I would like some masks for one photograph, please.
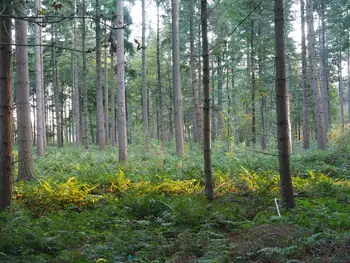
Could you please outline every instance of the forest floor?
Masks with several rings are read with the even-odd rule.
[[[350,153],[347,142],[335,144],[327,151],[311,151],[296,150],[292,157],[293,181],[296,199],[296,208],[290,211],[281,210],[281,218],[277,215],[274,197],[279,198],[279,182],[277,158],[274,152],[270,155],[252,152],[236,147],[233,152],[226,153],[223,144],[215,143],[212,156],[216,199],[209,204],[203,195],[202,154],[196,145],[186,144],[186,156],[181,159],[176,157],[174,144],[164,147],[152,143],[150,153],[145,153],[140,146],[130,146],[128,163],[123,166],[118,166],[116,150],[110,148],[104,153],[93,147],[86,153],[72,147],[60,149],[49,147],[45,157],[35,161],[37,182],[15,183],[12,217],[4,212],[0,214],[0,262],[49,262],[56,263],[73,262],[174,262],[178,263],[241,262],[349,262],[350,254]]]

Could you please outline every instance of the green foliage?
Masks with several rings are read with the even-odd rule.
[[[140,145],[131,146],[129,163],[119,166],[115,149],[110,148],[104,153],[93,147],[85,154],[80,149],[70,148],[60,149],[48,148],[46,157],[36,160],[36,172],[39,180],[35,182],[19,182],[15,185],[13,213],[12,218],[4,213],[0,213],[0,262],[24,262],[227,262],[296,262],[301,261],[320,262],[321,258],[342,262],[347,256],[349,245],[350,183],[345,169],[340,169],[338,164],[348,165],[345,151],[337,146],[326,152],[298,152],[292,157],[293,171],[293,181],[296,197],[297,207],[291,211],[281,209],[282,217],[277,216],[274,199],[279,196],[279,178],[276,157],[252,152],[237,145],[228,156],[222,144],[216,146],[217,151],[213,153],[213,168],[216,199],[209,204],[203,193],[202,156],[198,146],[187,144],[187,154],[182,158],[177,157],[172,144],[165,148],[152,141],[150,152],[146,154]]]

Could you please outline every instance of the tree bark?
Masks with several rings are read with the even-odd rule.
[[[114,53],[112,50],[111,55],[111,83],[110,92],[111,110],[111,128],[112,146],[115,147],[116,145],[116,128],[115,117],[116,119],[115,112],[116,111],[115,104],[115,95],[114,90],[115,92],[114,85]]]
[[[195,126],[196,136],[196,140],[201,146],[203,142],[203,122],[202,115],[200,107],[200,101],[198,89],[196,72],[195,57],[194,43],[195,39],[194,34],[194,27],[193,22],[195,16],[194,15],[194,7],[195,6],[191,5],[190,30],[190,60],[191,68],[192,90],[193,94],[194,114]]]
[[[218,93],[218,116],[217,129],[217,133],[219,137],[219,139],[222,138],[223,120],[222,115],[223,109],[222,100],[223,102],[222,96],[223,98],[222,91],[222,77],[223,79],[222,72],[222,67],[221,58],[219,55],[217,58],[217,65],[218,83],[217,89]]]
[[[41,46],[40,48],[41,40],[41,27],[37,24],[35,24],[35,64],[35,79],[36,97],[37,125],[36,123],[37,133],[37,154],[39,158],[44,156],[44,142],[45,138],[44,127],[45,117],[44,108],[45,110],[44,103],[44,97],[43,90],[42,75],[43,75],[41,62]],[[41,0],[35,0],[35,10],[41,10]],[[38,22],[41,20],[37,18]]]
[[[117,30],[117,60],[118,82],[118,123],[119,157],[119,162],[127,161],[127,133],[126,110],[126,99],[125,95],[124,74],[124,30]],[[124,24],[123,0],[117,0],[116,3],[117,27],[122,27]]]
[[[107,53],[108,42],[107,31],[107,27],[105,27],[105,33],[106,39],[105,37],[104,52],[104,118],[105,140],[105,144],[108,145],[109,143],[109,103],[108,84],[108,63],[107,58],[108,60]],[[105,23],[107,23],[107,20],[105,20]]]
[[[58,66],[55,47],[52,47],[51,51],[52,53],[52,72],[53,78],[52,83],[54,91],[55,109],[56,127],[57,145],[58,147],[62,147],[61,129],[60,116],[60,90],[58,84],[58,80],[57,76],[58,72]],[[52,43],[55,43],[56,35],[56,31],[54,27],[54,24],[52,24],[52,33]]]
[[[145,147],[146,151],[149,151],[149,134],[148,113],[148,98],[147,94],[146,75],[146,35],[145,37],[146,32],[146,28],[145,5],[145,0],[142,0],[142,11],[141,9],[142,16],[141,14],[142,20],[142,44],[141,48],[142,52],[142,97],[143,125],[144,139]]]
[[[76,51],[74,51],[73,56],[73,71],[74,79],[73,77],[74,87],[74,94],[73,92],[74,100],[74,113],[75,133],[75,146],[78,147],[81,145],[80,122],[80,96],[79,92],[78,71],[78,60],[77,56],[78,56]],[[74,49],[77,49],[77,28],[76,21],[75,19],[73,20],[74,26],[73,24],[74,30]],[[76,10],[76,0],[74,0],[73,5],[74,6],[74,10]]]
[[[309,118],[308,100],[307,69],[306,51],[305,30],[305,14],[304,16],[305,7],[304,0],[300,0],[301,14],[301,34],[302,56],[302,76],[303,98],[303,145],[304,149],[309,149]]]
[[[86,47],[86,43],[85,45],[86,39],[86,21],[85,17],[86,13],[86,1],[84,0],[82,2],[82,17],[83,15],[82,24],[82,51],[83,49],[82,58],[82,75],[83,97],[83,117],[82,140],[84,147],[85,151],[87,151],[89,147],[88,126],[88,104],[87,85],[86,81],[87,71],[87,64],[86,51],[85,53]]]
[[[285,48],[284,15],[283,0],[275,0],[275,34],[276,68],[276,90],[277,122],[278,143],[280,174],[280,183],[282,202],[285,207],[289,209],[295,206],[290,168],[290,156],[289,149],[290,145],[288,139],[289,134],[288,133],[287,106],[287,92],[285,70]]]
[[[350,124],[350,47],[348,47],[347,54],[347,85],[348,89],[347,93],[348,105],[348,115],[349,121],[348,119],[348,124]],[[350,37],[348,34],[348,38],[350,39]]]
[[[338,78],[339,96],[340,113],[341,125],[343,132],[344,130],[344,105],[343,90],[343,86],[342,67],[342,56],[341,45],[339,49],[338,66]],[[339,43],[341,43],[341,38],[339,34]]]
[[[322,108],[321,97],[320,89],[318,84],[316,64],[315,38],[315,35],[313,23],[313,5],[312,0],[307,0],[306,8],[307,12],[306,18],[308,27],[308,50],[310,71],[311,83],[313,94],[314,109],[316,122],[316,137],[317,145],[318,149],[325,149],[326,145],[324,133],[324,125]]]
[[[210,117],[210,81],[209,58],[208,36],[207,25],[207,18],[208,14],[207,9],[207,0],[201,0],[201,14],[202,36],[202,43],[203,49],[202,53],[203,61],[203,93],[204,97],[203,114],[203,141],[204,163],[205,191],[205,192],[209,201],[213,201],[214,197],[213,181],[211,167],[211,150]]]
[[[96,115],[97,135],[97,141],[100,149],[103,150],[105,149],[105,133],[104,124],[103,101],[103,95],[101,79],[101,41],[100,14],[100,0],[96,0],[96,56],[96,93],[97,111]]]
[[[320,89],[322,105],[321,104],[323,114],[324,128],[324,136],[326,136],[328,132],[328,130],[330,126],[329,106],[328,83],[327,78],[328,80],[328,72],[326,60],[326,32],[324,2],[325,1],[321,0],[319,9],[320,25],[319,32],[320,30]]]
[[[34,163],[32,153],[32,144],[30,110],[29,85],[28,53],[27,45],[28,23],[27,21],[16,19],[15,24],[16,52],[16,86],[17,90],[16,95],[17,102],[18,148],[18,180],[34,180]],[[25,0],[20,0],[17,5],[16,10],[16,15],[22,17],[26,15],[26,4]]]
[[[159,124],[160,135],[162,143],[165,143],[166,139],[165,134],[164,123],[163,102],[162,93],[161,76],[160,49],[160,24],[159,5],[160,5],[159,0],[157,0],[157,78],[158,98],[159,119],[158,126]]]
[[[210,91],[211,93],[211,141],[213,141],[213,143],[216,139],[216,133],[215,108],[215,89],[214,72],[214,63],[212,58],[211,63],[212,71],[210,84],[209,85],[211,84],[212,90]]]
[[[176,147],[176,151],[179,156],[184,156],[184,129],[182,97],[181,87],[180,68],[180,39],[179,16],[179,7],[178,0],[172,0],[172,47],[173,69],[173,83],[174,97],[174,101],[175,131]]]
[[[11,19],[5,16],[0,16],[0,72],[0,148],[0,210],[8,209],[11,205],[12,198],[13,164],[13,152],[12,121],[12,74],[11,51],[12,34],[11,25]],[[2,12],[5,15],[11,15],[12,13],[10,0],[5,0],[3,5]]]
[[[251,30],[250,47],[251,55],[250,53],[251,65],[251,74],[252,88],[251,97],[252,117],[251,128],[252,132],[252,141],[253,147],[255,147],[256,141],[256,118],[255,99],[256,88],[255,73],[255,62],[254,43],[254,21],[252,21],[251,24]]]

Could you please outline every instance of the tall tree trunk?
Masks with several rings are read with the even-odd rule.
[[[108,63],[107,52],[108,42],[107,31],[107,27],[105,27],[105,33],[106,39],[105,37],[104,52],[104,118],[105,140],[105,144],[108,145],[109,143],[109,103],[108,84]],[[105,23],[107,23],[107,20],[105,20]]]
[[[287,106],[287,89],[286,85],[285,62],[286,51],[285,48],[284,10],[283,5],[283,0],[275,0],[275,30],[276,72],[276,90],[277,122],[278,142],[279,158],[281,195],[283,204],[286,208],[293,208],[295,205],[290,167],[290,153],[289,149],[290,145],[288,139],[289,134],[288,133]]]
[[[348,97],[347,95],[348,101],[348,118],[349,118],[348,122],[350,125],[350,47],[348,47],[347,54],[347,85],[348,89],[347,93]],[[349,37],[348,38],[350,39],[350,36],[348,35]]]
[[[173,83],[174,97],[174,101],[175,131],[176,147],[176,151],[179,156],[183,156],[184,152],[184,131],[183,110],[182,99],[180,71],[180,38],[179,15],[179,5],[178,0],[172,0],[172,48],[173,70]]]
[[[338,67],[338,77],[339,95],[340,114],[341,124],[342,129],[344,132],[344,105],[343,90],[343,86],[342,67],[342,54],[341,47],[339,48]],[[341,39],[339,39],[339,43],[341,43]]]
[[[202,145],[203,137],[203,122],[202,115],[200,107],[200,101],[197,82],[196,69],[195,55],[194,44],[195,39],[194,34],[194,6],[191,4],[190,33],[190,56],[191,72],[192,86],[193,98],[194,110],[194,114],[196,137],[196,141],[200,144]]]
[[[36,99],[37,123],[36,128],[37,126],[37,154],[39,158],[44,156],[44,142],[45,138],[44,127],[45,117],[44,108],[45,110],[44,103],[44,97],[43,90],[42,75],[43,75],[41,63],[41,46],[40,48],[41,40],[41,27],[37,24],[35,24],[35,64],[35,71],[36,69],[35,75]],[[35,0],[35,10],[41,10],[41,0]],[[37,20],[40,21],[40,19]]]
[[[18,146],[18,180],[30,180],[34,179],[34,163],[32,153],[31,126],[30,111],[29,84],[28,53],[27,44],[28,22],[24,20],[15,19],[15,26],[16,50],[16,84],[17,90],[16,95],[17,102]],[[17,16],[22,17],[26,16],[26,4],[25,0],[20,0],[17,5],[16,12]]]
[[[221,58],[219,55],[217,58],[217,65],[218,83],[217,89],[218,93],[218,115],[217,132],[219,139],[222,138],[223,119],[222,116],[223,107],[222,102],[223,98],[222,100],[222,81],[222,67]]]
[[[96,0],[96,56],[96,94],[97,110],[96,115],[97,137],[97,141],[99,146],[101,150],[105,150],[105,134],[104,124],[103,101],[103,95],[101,79],[101,37],[100,18],[101,20],[100,11],[100,0]]]
[[[292,132],[291,113],[291,81],[292,73],[291,75],[292,69],[291,71],[291,66],[288,59],[286,57],[286,78],[287,96],[287,116],[288,126],[289,140],[290,148],[289,146],[290,154],[292,154],[292,146],[293,148],[292,141]]]
[[[75,136],[75,144],[77,148],[81,145],[80,122],[80,96],[79,92],[78,71],[78,56],[76,51],[75,50],[73,56],[73,71],[74,79],[73,77],[74,87],[74,91],[73,95],[74,99],[74,112]],[[74,26],[74,49],[76,50],[77,48],[77,28],[76,21],[75,19],[73,20]],[[74,8],[75,11],[76,9],[76,0],[74,0],[73,4]]]
[[[54,91],[55,109],[56,126],[57,144],[58,147],[62,147],[61,140],[61,132],[60,113],[60,90],[58,84],[58,77],[57,79],[58,67],[57,62],[56,51],[55,47],[52,47],[52,61],[53,87]],[[54,27],[54,24],[52,24],[52,43],[55,43],[56,35],[56,31]]]
[[[122,162],[127,160],[127,133],[126,110],[126,99],[125,95],[124,74],[124,29],[118,29],[117,32],[117,60],[118,82],[118,128],[119,150],[119,161]],[[123,27],[124,23],[123,0],[117,0],[116,8],[117,12],[116,11],[117,27],[119,28]]]
[[[148,102],[146,79],[146,35],[145,37],[146,32],[146,28],[145,5],[145,0],[142,0],[142,17],[142,44],[141,48],[142,54],[142,99],[143,123],[144,139],[145,147],[146,151],[149,151],[149,138],[148,109]]]
[[[315,40],[315,35],[313,21],[313,5],[312,0],[307,0],[306,8],[307,12],[306,18],[308,27],[308,50],[310,69],[311,84],[313,93],[314,108],[316,123],[315,128],[316,126],[316,135],[317,145],[318,149],[325,149],[326,145],[324,133],[324,125],[322,108],[320,88],[319,87],[317,77],[316,61]]]
[[[250,47],[251,55],[250,53],[251,65],[251,73],[252,89],[251,96],[252,116],[251,128],[252,132],[252,141],[253,147],[255,147],[256,141],[256,120],[255,111],[256,113],[255,104],[255,94],[256,90],[255,75],[255,62],[254,43],[254,34],[255,36],[254,29],[254,21],[252,21],[251,24],[251,30]]]
[[[115,95],[114,90],[115,92],[114,85],[114,53],[112,49],[111,56],[111,83],[110,92],[111,110],[111,126],[112,146],[115,147],[116,145],[116,133],[115,114],[116,109],[115,106]]]
[[[213,200],[214,198],[213,181],[211,167],[211,150],[210,117],[210,81],[209,58],[208,36],[207,27],[207,15],[208,17],[207,8],[207,0],[201,0],[201,20],[202,28],[203,58],[203,92],[204,96],[203,115],[203,141],[204,163],[205,191],[205,192],[209,201]]]
[[[212,70],[211,79],[211,88],[212,86],[211,95],[211,141],[213,141],[214,142],[216,138],[216,132],[215,109],[215,89],[214,72],[214,63],[212,58],[211,63]],[[203,77],[204,79],[204,76]]]
[[[87,64],[86,51],[85,53],[86,47],[86,43],[85,45],[86,39],[86,21],[85,17],[86,13],[86,1],[84,0],[82,2],[82,17],[83,15],[82,24],[82,52],[83,50],[82,57],[82,75],[83,97],[83,117],[82,140],[84,147],[85,150],[87,151],[89,147],[88,126],[88,104],[87,85],[86,81],[87,71]]]
[[[320,90],[321,94],[322,108],[324,124],[324,136],[326,136],[328,132],[330,125],[330,121],[329,123],[330,118],[329,113],[330,113],[329,106],[328,81],[328,70],[326,60],[327,47],[326,46],[326,35],[325,14],[325,10],[324,1],[322,0],[320,2],[319,14],[320,20],[320,77]]]
[[[301,34],[302,56],[302,76],[303,98],[303,145],[304,149],[309,149],[309,120],[308,99],[308,95],[307,74],[307,62],[306,57],[305,24],[305,17],[304,13],[305,7],[304,0],[300,0],[301,14]]]
[[[163,102],[162,93],[161,76],[160,49],[160,24],[159,5],[160,5],[159,0],[157,0],[157,79],[158,95],[158,99],[159,119],[159,124],[158,122],[160,133],[161,140],[164,144],[166,140],[165,134],[164,123]]]
[[[0,16],[0,72],[0,151],[0,210],[10,208],[12,199],[13,163],[12,165],[13,159],[12,122],[12,80],[11,45],[12,41],[11,18],[4,16]],[[12,12],[11,8],[12,6],[10,0],[3,1],[2,14],[11,16]]]

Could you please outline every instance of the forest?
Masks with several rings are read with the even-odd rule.
[[[165,262],[170,263],[287,262],[338,263],[350,261],[350,0],[60,0],[0,0],[0,262],[11,263]]]

